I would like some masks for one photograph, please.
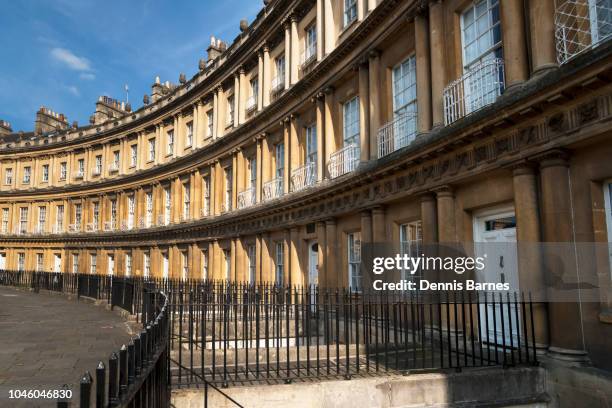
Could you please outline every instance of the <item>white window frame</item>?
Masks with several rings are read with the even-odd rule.
[[[56,227],[58,232],[62,232],[64,227],[64,221],[65,211],[64,206],[65,205],[61,204],[57,206],[56,223]]]
[[[399,229],[400,253],[402,257],[406,255],[409,257],[416,257],[420,256],[422,245],[422,223],[420,220],[407,223],[400,224]],[[413,274],[409,271],[402,269],[401,272],[401,279],[412,280],[418,280],[421,275],[421,270],[417,271]]]
[[[247,246],[247,255],[248,267],[247,267],[249,283],[256,283],[256,246],[251,244]]]
[[[111,206],[111,211],[110,218],[111,226],[114,230],[115,229],[117,224],[117,200],[113,198],[110,202]]]
[[[149,149],[148,150],[149,156],[148,158],[150,162],[153,162],[155,160],[156,150],[156,140],[153,138],[148,140],[148,145]]]
[[[355,21],[357,20],[358,14],[357,10],[358,4],[357,0],[344,0],[343,3],[344,6],[343,11],[343,27],[345,28]]]
[[[170,222],[171,218],[171,192],[170,187],[164,187],[164,222],[167,226]]]
[[[343,147],[346,147],[350,145],[355,145],[358,149],[360,146],[360,119],[359,96],[355,96],[344,103],[342,108],[343,114]]]
[[[209,263],[208,254],[208,250],[202,250],[202,279],[207,281],[208,277],[208,269]]]
[[[118,170],[120,165],[120,152],[121,151],[117,150],[113,152],[113,163],[114,167]]]
[[[137,164],[138,148],[137,144],[133,144],[131,145],[130,146],[130,167],[136,167]]]
[[[5,184],[8,185],[12,185],[13,181],[13,169],[11,168],[7,168],[5,171]]]
[[[224,248],[223,253],[224,258],[225,274],[225,280],[229,282],[231,278],[231,254],[230,250]]]
[[[114,254],[108,254],[107,257],[107,272],[108,276],[114,276],[115,274],[115,259]]]
[[[275,274],[276,284],[280,286],[284,284],[284,241],[277,241],[275,244],[275,259],[274,257],[275,265]]]
[[[85,163],[84,159],[80,158],[82,159],[78,159],[77,164],[78,169],[78,173],[81,177],[84,175],[85,169]]]
[[[167,141],[167,150],[166,155],[169,156],[174,155],[174,131],[173,129],[168,131],[166,135]]]
[[[146,227],[150,227],[152,225],[153,221],[153,193],[150,191],[146,191],[145,196],[146,220],[145,218]]]
[[[29,214],[29,210],[28,207],[20,207],[19,229],[19,233],[22,234],[27,232],[27,227]]]
[[[8,234],[9,213],[9,209],[7,208],[3,208],[2,211],[2,233],[6,234],[7,232]]]
[[[136,201],[135,196],[134,194],[127,196],[128,202],[128,218],[127,222],[128,226],[128,229],[134,229],[135,213]]]
[[[189,262],[188,251],[181,251],[182,274],[181,278],[184,280],[188,279],[189,275]]]
[[[225,206],[228,211],[233,208],[233,170],[232,166],[225,167]]]
[[[25,254],[24,252],[20,252],[16,255],[18,255],[17,263],[17,267],[18,271],[25,271]]]
[[[212,109],[211,109],[206,112],[207,117],[207,137],[211,137],[213,136],[214,122],[214,114]]]
[[[235,96],[232,94],[227,97],[227,107],[226,105],[227,111],[227,116],[226,121],[227,126],[229,126],[233,124],[234,120],[234,112]]]
[[[190,187],[191,187],[189,182],[183,184],[183,216],[186,220],[190,218],[191,206],[191,192]]]
[[[143,265],[144,263],[143,274],[145,278],[146,278],[150,277],[151,271],[151,264],[150,259],[151,261],[150,255],[148,252],[144,252],[143,255]]]
[[[185,148],[191,147],[193,144],[193,121],[190,121],[186,123],[186,143]]]
[[[93,226],[94,230],[98,230],[99,226],[99,218],[100,202],[96,201],[92,203],[93,207],[92,210],[92,214]]]
[[[206,216],[210,215],[211,198],[210,183],[210,175],[208,175],[204,177],[204,204],[203,206],[204,212]]]
[[[356,292],[361,292],[363,283],[363,272],[361,269],[361,232],[353,232],[347,234],[347,243],[348,277],[348,283],[352,290]]]
[[[42,272],[44,269],[44,254],[42,253],[36,253],[36,271],[38,272]]]
[[[61,162],[60,165],[60,171],[59,180],[62,181],[66,180],[67,176],[67,162]]]
[[[132,256],[130,253],[126,253],[125,256],[125,275],[126,277],[130,277],[132,274]]]
[[[97,254],[93,253],[91,253],[90,256],[90,274],[93,275],[97,274]]]
[[[47,209],[47,207],[45,206],[40,206],[39,208],[38,227],[38,231],[43,233],[46,227]]]
[[[78,231],[81,229],[82,219],[82,205],[79,203],[75,203],[74,207],[75,211],[75,225]]]
[[[75,274],[79,273],[79,254],[75,253],[73,253],[72,256],[72,273]]]
[[[49,181],[49,166],[48,164],[44,164],[43,166],[42,164],[42,182],[46,183],[47,182]]]
[[[95,168],[96,174],[100,175],[102,172],[102,155],[96,155],[95,158]]]
[[[23,181],[22,179],[23,184],[30,184],[31,180],[31,166],[24,166]]]

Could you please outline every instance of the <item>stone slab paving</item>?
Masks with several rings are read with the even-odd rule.
[[[118,314],[88,302],[72,300],[57,294],[42,293],[38,294],[6,287],[0,287],[0,407],[51,407],[57,404],[57,400],[25,400],[9,399],[9,390],[46,390],[61,389],[62,384],[67,384],[74,392],[71,406],[77,407],[78,385],[79,379],[85,371],[90,371],[92,375],[99,360],[107,362],[111,352],[118,350],[122,344],[127,343],[137,328],[136,324],[128,322]]]

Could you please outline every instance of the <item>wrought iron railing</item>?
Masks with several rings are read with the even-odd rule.
[[[611,38],[612,34],[612,5],[611,1],[591,0],[563,0],[557,3],[555,14],[555,35],[558,64],[563,64],[577,55]]]
[[[279,75],[275,77],[274,77],[271,82],[271,93],[274,94],[284,90],[285,86],[285,79],[284,75]]]
[[[332,179],[351,172],[355,170],[358,167],[360,159],[360,150],[359,146],[355,144],[346,146],[330,155],[330,159],[328,163],[328,168],[330,176]]]
[[[284,182],[282,177],[278,177],[274,179],[269,181],[268,181],[263,184],[263,200],[271,200],[279,197],[284,194]]]
[[[109,167],[109,172],[114,173],[112,172],[117,172],[119,171],[119,167],[118,163],[113,162]]]
[[[257,103],[256,96],[254,95],[252,95],[247,99],[245,107],[247,113],[251,112],[257,109]]]
[[[449,84],[444,90],[444,102],[445,124],[448,125],[469,114],[495,102],[502,93],[505,85],[504,72],[504,64],[503,59],[498,58],[483,61],[472,67],[459,78]]]
[[[114,231],[116,227],[116,223],[111,221],[105,221],[103,227],[104,231],[110,232],[108,231]]]
[[[407,146],[414,141],[417,133],[417,112],[406,112],[397,116],[391,121],[381,127],[378,133],[378,158],[383,157],[399,149]]]
[[[210,216],[210,207],[208,206],[204,206],[200,211],[200,216],[203,218]]]
[[[298,191],[315,184],[317,179],[317,168],[315,162],[309,162],[304,165],[297,168],[292,171],[291,180],[291,191]]]
[[[256,195],[255,194],[255,189],[254,187],[250,187],[250,188],[238,193],[237,201],[237,205],[238,209],[242,209],[251,206],[255,204]]]

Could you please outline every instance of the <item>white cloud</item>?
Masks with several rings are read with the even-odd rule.
[[[62,48],[53,48],[50,52],[52,57],[56,60],[64,64],[69,68],[78,71],[82,71],[86,72],[91,71],[91,67],[90,62],[87,58],[77,56],[69,50]]]
[[[86,72],[79,74],[79,78],[83,80],[93,80],[96,78],[95,74]]]
[[[67,91],[75,96],[79,97],[80,95],[79,89],[75,86],[74,86],[70,85],[72,86],[67,86],[66,89]]]

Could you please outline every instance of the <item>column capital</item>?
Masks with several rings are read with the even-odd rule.
[[[270,46],[268,42],[266,41],[264,41],[261,45],[261,47],[260,48],[263,53],[266,53],[270,51]]]
[[[370,209],[365,209],[361,211],[360,212],[361,218],[371,218],[372,214]]]
[[[512,163],[504,167],[512,171],[513,175],[514,176],[531,174],[535,174],[537,166],[537,164],[532,161],[523,159]]]
[[[452,187],[448,185],[444,185],[438,187],[431,190],[434,194],[435,193],[437,198],[449,197],[453,197],[454,193]]]
[[[540,163],[540,168],[543,168],[556,166],[569,167],[569,153],[562,149],[555,149],[540,154],[532,157],[532,160],[536,161]]]
[[[326,95],[329,95],[333,93],[335,89],[332,85],[328,86],[323,89],[323,93]]]
[[[325,224],[328,225],[336,225],[336,219],[332,217],[333,218],[328,218],[324,220]]]
[[[373,216],[376,215],[384,214],[385,212],[385,207],[380,205],[375,206],[371,207],[370,208]]]
[[[375,59],[379,57],[380,57],[381,53],[380,50],[376,49],[372,49],[367,52],[368,59]]]
[[[420,195],[420,201],[421,203],[428,202],[435,202],[436,197],[435,196],[433,193],[427,192]]]

